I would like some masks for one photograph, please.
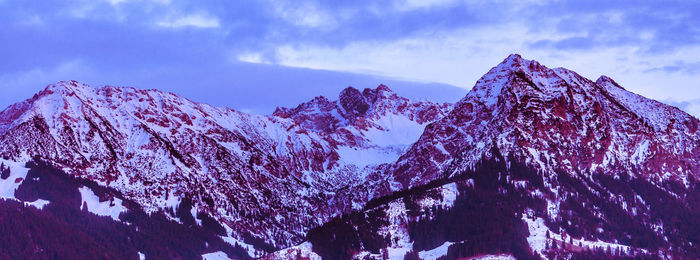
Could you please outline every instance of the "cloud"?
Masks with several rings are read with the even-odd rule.
[[[540,40],[535,42],[531,44],[531,47],[535,48],[550,49],[554,48],[563,50],[572,49],[590,49],[593,45],[593,40],[588,37],[570,37],[565,39],[553,41],[554,40]]]
[[[360,41],[340,47],[308,44],[278,46],[272,61],[285,66],[343,71],[388,76],[399,79],[422,82],[437,82],[470,88],[480,76],[510,53],[521,53],[525,58],[536,59],[549,67],[568,67],[593,80],[602,75],[611,76],[628,89],[648,97],[663,100],[675,97],[686,99],[700,98],[700,76],[696,72],[700,70],[700,46],[678,47],[677,52],[647,53],[642,46],[623,44],[596,45],[579,36],[569,35],[558,35],[557,31],[542,30],[535,32],[520,24],[505,24],[419,35],[393,40],[369,41]],[[554,48],[533,47],[532,39],[541,39],[559,46]],[[682,75],[668,74],[684,70]]]
[[[127,3],[140,2],[145,2],[156,3],[164,5],[168,5],[171,4],[172,0],[126,0],[103,0],[105,1],[111,5],[114,6],[116,6]]]
[[[53,67],[47,68],[38,67],[23,71],[11,73],[4,73],[0,74],[0,88],[2,91],[2,95],[0,95],[0,110],[11,104],[28,98],[49,84],[61,80],[77,79],[76,76],[83,73],[89,73],[94,71],[79,60],[69,60],[60,63]]]
[[[672,99],[670,100],[664,100],[664,103],[669,104],[687,112],[688,113],[696,117],[696,118],[700,118],[700,99],[691,100],[683,101],[677,101]]]
[[[45,68],[35,68],[25,71],[0,74],[0,108],[30,97],[48,84],[61,80],[74,80],[95,86],[105,85],[130,86],[146,89],[153,88],[178,94],[195,101],[263,114],[272,113],[277,106],[293,107],[321,94],[335,100],[342,89],[350,85],[360,88],[373,88],[382,83],[387,84],[401,95],[416,99],[425,99],[454,102],[466,94],[466,90],[443,84],[427,84],[394,80],[381,77],[329,71],[293,68],[274,65],[265,65],[246,63],[234,63],[218,60],[191,60],[196,65],[175,63],[169,64],[135,64],[131,67],[116,69],[112,67],[79,60],[70,60]]]
[[[108,3],[114,6],[116,6],[123,3],[127,2],[129,0],[106,0]]]
[[[516,49],[509,49],[509,44],[519,44],[527,35],[527,29],[514,24],[513,25],[497,26],[481,29],[455,31],[447,33],[427,34],[390,41],[371,41],[349,44],[341,48],[336,48],[323,46],[305,45],[296,46],[290,45],[280,46],[276,51],[276,63],[286,66],[333,70],[389,76],[400,79],[427,82],[437,82],[465,87],[471,87],[478,77]],[[488,45],[492,48],[483,48]]]
[[[158,26],[170,28],[181,28],[185,27],[204,28],[216,28],[220,27],[220,23],[218,18],[214,16],[202,14],[191,14],[188,15],[172,18],[162,20],[156,23]]]
[[[271,1],[270,3],[279,17],[292,25],[304,28],[332,28],[337,26],[336,15],[330,13],[314,3],[309,1],[290,2],[282,1]]]
[[[440,7],[447,7],[455,4],[459,1],[455,0],[398,0],[394,1],[394,5],[398,10],[405,11],[409,11],[417,9],[427,8]]]
[[[45,25],[45,22],[40,16],[36,15],[28,15],[30,16],[26,16],[25,19],[21,20],[18,24],[24,26],[41,26]]]
[[[261,53],[260,53],[248,52],[250,53],[245,53],[239,54],[236,56],[236,60],[243,62],[252,63],[269,64],[270,62],[265,59]]]
[[[651,73],[656,72],[677,73],[679,72],[691,75],[696,74],[700,71],[700,62],[689,63],[685,61],[676,61],[674,64],[655,67],[646,70],[643,72]]]
[[[315,0],[189,1],[153,0],[49,1],[39,4],[28,1],[0,1],[1,47],[0,73],[19,78],[31,71],[44,71],[33,76],[49,82],[55,81],[59,74],[49,73],[69,61],[78,61],[104,83],[108,81],[127,82],[155,85],[176,85],[183,90],[191,86],[169,80],[172,74],[182,74],[194,68],[202,68],[200,72],[189,76],[209,78],[211,85],[231,85],[231,66],[264,66],[270,68],[292,67],[289,71],[335,71],[341,75],[371,74],[368,78],[377,77],[422,82],[436,82],[470,88],[480,76],[510,53],[521,53],[525,58],[535,59],[550,67],[564,66],[593,79],[604,73],[629,89],[657,99],[677,98],[681,101],[699,98],[700,30],[700,2],[630,2],[550,0],[531,1],[437,0],[392,0],[387,3],[367,0],[319,1]],[[279,81],[240,80],[237,84],[285,84]],[[246,67],[247,74],[236,74],[236,77],[267,77]],[[206,76],[217,72],[225,76]]]

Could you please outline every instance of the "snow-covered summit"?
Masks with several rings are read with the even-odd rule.
[[[320,97],[301,105],[287,116],[269,115],[255,115],[195,102],[171,93],[127,87],[104,86],[93,87],[74,81],[63,81],[51,85],[31,98],[0,111],[0,156],[11,159],[22,156],[39,157],[75,176],[87,178],[120,191],[128,198],[139,203],[149,212],[175,206],[182,197],[191,199],[199,211],[206,212],[238,232],[248,232],[274,246],[298,242],[309,228],[318,225],[331,216],[352,208],[354,203],[367,201],[372,194],[350,191],[347,187],[371,185],[366,179],[368,173],[376,174],[378,166],[395,161],[406,146],[420,135],[424,125],[446,114],[448,105],[418,103],[399,97],[385,86],[360,94],[369,107],[361,118],[358,113],[351,120],[337,101],[332,102]],[[390,131],[409,133],[400,140],[378,139],[376,134]],[[415,119],[413,113],[419,111],[422,105],[428,109]],[[315,120],[318,115],[329,121],[307,122],[303,120]]]
[[[352,87],[348,87],[341,92],[337,100],[331,101],[324,97],[319,97],[293,108],[278,108],[272,115],[284,118],[290,118],[307,129],[313,130],[324,136],[329,137],[340,145],[371,147],[399,147],[399,152],[403,152],[403,148],[417,140],[426,125],[446,115],[453,105],[446,103],[439,104],[427,101],[414,101],[399,96],[385,85],[380,85],[374,89],[366,88],[362,91]],[[396,153],[394,160],[401,154]]]
[[[594,82],[564,68],[550,69],[534,61],[527,60],[514,53],[477,81],[473,89],[458,103],[449,115],[429,126],[418,142],[393,166],[396,180],[404,185],[412,186],[443,176],[451,176],[471,168],[480,160],[491,157],[498,153],[508,158],[517,158],[543,171],[594,172],[598,169],[617,169],[628,174],[646,176],[660,180],[670,178],[682,180],[689,175],[696,175],[700,170],[698,120],[678,109],[627,91],[608,77],[603,77]]]

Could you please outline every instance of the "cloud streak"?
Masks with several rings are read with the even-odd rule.
[[[162,0],[82,0],[41,2],[0,0],[0,39],[3,43],[0,54],[6,62],[0,63],[0,75],[5,81],[27,86],[38,83],[22,80],[33,73],[44,82],[61,80],[72,75],[79,78],[115,80],[137,78],[131,82],[158,87],[164,85],[185,91],[194,86],[167,79],[169,75],[189,75],[190,71],[207,68],[189,76],[206,77],[207,73],[218,73],[209,84],[232,84],[232,77],[259,77],[284,78],[296,70],[276,69],[288,67],[300,68],[311,79],[325,80],[328,71],[336,71],[342,75],[369,74],[362,77],[448,84],[467,89],[486,71],[511,53],[520,53],[527,58],[536,59],[549,66],[564,66],[575,70],[590,78],[605,74],[612,77],[629,89],[656,99],[682,101],[700,98],[698,69],[700,62],[700,4],[680,1],[649,2],[561,1],[538,0],[532,1],[432,0],[428,1],[398,0],[380,3],[368,0],[300,1],[270,0],[238,1],[205,0],[194,2]],[[67,73],[50,73],[67,64],[78,64],[88,69]],[[247,70],[251,67],[265,68],[269,74],[242,74],[229,71],[233,69]],[[254,88],[234,93],[253,96]],[[239,82],[265,84],[255,80],[238,78]],[[0,89],[15,88],[0,81]]]
[[[216,28],[220,27],[220,24],[218,18],[211,16],[203,14],[192,14],[168,19],[157,22],[157,25],[162,27],[173,28],[193,27],[198,28]]]

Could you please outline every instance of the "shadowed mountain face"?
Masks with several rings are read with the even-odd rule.
[[[522,258],[592,257],[615,254],[583,248],[610,247],[631,254],[651,256],[659,252],[679,256],[699,256],[694,246],[700,243],[700,230],[691,223],[700,218],[696,180],[700,171],[698,120],[680,110],[629,92],[604,75],[594,82],[564,68],[551,69],[513,54],[482,77],[464,98],[455,104],[414,101],[399,96],[385,85],[363,90],[348,87],[334,100],[321,96],[292,108],[279,108],[269,116],[254,115],[194,102],[171,93],[107,86],[96,88],[72,81],[55,83],[31,98],[0,111],[0,155],[8,165],[21,165],[35,158],[74,177],[110,189],[148,213],[161,212],[168,221],[193,224],[190,215],[183,217],[181,207],[203,214],[200,222],[219,223],[224,230],[218,235],[228,242],[246,248],[251,256],[277,251],[272,257],[285,258],[295,256],[337,258],[365,257],[379,258],[388,253],[392,258],[444,256],[452,258],[491,254]],[[26,201],[9,191],[2,198]],[[557,240],[573,247],[552,249]],[[28,181],[0,171],[19,184]],[[474,219],[475,226],[464,224],[464,219]]]

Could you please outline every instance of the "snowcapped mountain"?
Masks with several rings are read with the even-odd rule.
[[[375,89],[365,89],[361,92],[355,88],[349,87],[341,91],[338,101],[330,101],[324,97],[319,97],[293,108],[278,108],[272,115],[283,118],[289,118],[304,128],[317,133],[325,139],[339,147],[340,159],[360,167],[368,165],[394,162],[423,132],[426,125],[446,115],[451,109],[451,104],[438,104],[430,102],[414,102],[406,98],[399,96],[384,85],[380,85]]]
[[[627,91],[611,79],[603,75],[595,82],[564,68],[552,69],[514,54],[486,73],[448,115],[426,126],[424,133],[396,162],[387,167],[387,196],[371,201],[362,213],[336,219],[310,232],[309,239],[318,253],[325,257],[342,258],[353,256],[380,258],[387,256],[408,259],[423,258],[436,252],[449,259],[501,253],[518,259],[557,258],[607,259],[615,256],[633,256],[645,258],[698,258],[699,229],[695,223],[700,217],[700,187],[697,182],[700,172],[698,119],[678,109]],[[335,240],[343,231],[348,238]]]
[[[515,53],[483,76],[465,98],[458,102],[448,116],[427,127],[426,132],[414,146],[394,167],[396,180],[405,187],[417,185],[444,175],[449,177],[464,169],[473,168],[478,161],[492,156],[493,151],[523,161],[541,171],[564,171],[591,174],[597,172],[617,172],[640,176],[659,182],[666,180],[679,181],[687,185],[687,176],[700,174],[700,156],[698,152],[700,141],[699,123],[696,118],[678,109],[627,91],[608,77],[602,76],[594,82],[564,68],[549,69],[535,61],[525,60]]]
[[[404,99],[384,85],[362,91],[348,86],[335,101],[321,96],[292,108],[279,108],[271,115],[255,115],[195,102],[171,93],[125,87],[92,87],[73,81],[53,84],[27,100],[0,111],[0,198],[21,204],[0,203],[0,207],[48,208],[54,216],[65,217],[56,204],[91,213],[128,226],[116,229],[142,236],[138,231],[152,221],[163,227],[192,231],[193,247],[174,253],[158,248],[178,246],[178,240],[159,241],[127,252],[135,256],[137,249],[160,257],[244,255],[281,259],[299,257],[336,259],[359,258],[423,259],[481,257],[485,259],[600,258],[618,256],[699,258],[700,227],[695,224],[700,217],[700,141],[699,120],[674,107],[631,93],[604,75],[594,82],[564,68],[551,69],[514,53],[484,75],[464,98],[454,105]],[[62,187],[60,196],[46,187]],[[113,250],[115,256],[127,255],[126,251]],[[66,175],[51,173],[54,168]]]
[[[322,224],[329,217],[352,208],[353,201],[364,203],[370,195],[351,191],[358,186],[366,186],[367,175],[382,165],[396,160],[410,142],[422,133],[422,127],[447,113],[449,105],[440,105],[429,102],[414,102],[400,97],[383,85],[375,89],[365,89],[359,100],[349,100],[358,90],[350,87],[341,93],[340,101],[331,102],[321,96],[294,109],[280,109],[272,116],[253,115],[194,102],[170,93],[108,86],[96,88],[72,81],[52,84],[29,100],[11,106],[0,113],[0,155],[10,160],[21,161],[37,157],[47,161],[72,175],[86,178],[115,189],[141,205],[149,212],[177,208],[185,197],[193,202],[194,210],[208,213],[235,231],[230,236],[241,239],[240,234],[252,234],[248,241],[260,240],[270,248],[289,246],[301,240],[309,228]],[[328,122],[311,122],[324,116]],[[368,161],[365,154],[373,154]]]

